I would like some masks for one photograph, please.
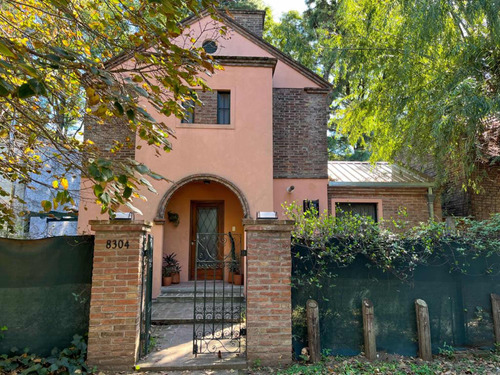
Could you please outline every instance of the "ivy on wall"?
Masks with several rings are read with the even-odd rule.
[[[303,285],[315,285],[320,287],[330,279],[336,278],[331,269],[338,267],[345,267],[352,263],[360,253],[365,256],[373,267],[377,267],[386,272],[391,272],[401,280],[410,280],[416,267],[437,259],[449,265],[451,271],[466,273],[470,260],[480,257],[489,258],[492,254],[500,254],[500,214],[493,214],[489,220],[477,221],[466,218],[457,218],[455,228],[450,228],[443,222],[430,221],[410,228],[402,218],[376,223],[372,218],[353,215],[348,212],[336,216],[330,215],[326,212],[320,214],[313,208],[305,212],[295,203],[284,206],[286,216],[296,222],[292,234],[292,243],[307,248],[309,251],[296,251],[294,256],[301,259],[301,263],[308,263],[307,272],[295,273],[292,278],[294,286]],[[491,262],[483,272],[487,274],[500,273],[500,264]]]

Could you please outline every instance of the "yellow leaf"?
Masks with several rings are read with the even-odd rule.
[[[59,187],[59,184],[57,180],[54,180],[52,183],[53,188],[56,189]]]
[[[68,181],[67,179],[63,178],[61,180],[61,186],[66,190],[67,190],[69,186]]]

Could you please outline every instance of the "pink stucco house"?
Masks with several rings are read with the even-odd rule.
[[[227,37],[216,37],[217,24],[207,14],[187,20],[190,30],[209,53],[213,54],[225,69],[205,79],[213,91],[199,94],[204,106],[197,107],[182,120],[173,117],[160,119],[176,132],[172,152],[159,157],[147,147],[130,151],[136,159],[175,182],[155,184],[158,194],[147,194],[148,202],[136,202],[143,215],[135,219],[154,221],[154,296],[160,292],[162,255],[175,252],[182,266],[181,281],[193,279],[194,238],[202,222],[209,226],[208,231],[243,233],[242,218],[255,218],[257,211],[281,211],[282,202],[317,200],[321,211],[328,208],[328,186],[327,123],[329,83],[278,50],[262,39],[265,11],[232,11],[232,17],[221,13],[221,19],[228,29]],[[100,217],[98,208],[82,199],[79,220],[79,232],[89,232],[88,221]],[[95,141],[101,144],[106,141],[106,135],[96,134]],[[90,129],[85,136],[92,137]],[[118,131],[111,131],[115,138]]]

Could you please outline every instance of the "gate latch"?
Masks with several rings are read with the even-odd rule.
[[[242,256],[247,256],[247,250],[241,250],[240,255],[240,256],[244,257]]]

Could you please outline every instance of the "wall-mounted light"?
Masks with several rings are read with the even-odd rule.
[[[288,193],[292,193],[293,192],[295,188],[294,185],[290,185],[292,186],[287,187],[287,189],[286,189]]]
[[[115,216],[115,220],[134,220],[134,214],[131,212],[116,212]]]
[[[180,222],[179,215],[179,214],[174,212],[168,211],[167,213],[168,221],[172,223],[176,226],[178,226]]]
[[[269,212],[259,211],[256,216],[258,220],[259,219],[278,219],[278,213],[276,212]]]

